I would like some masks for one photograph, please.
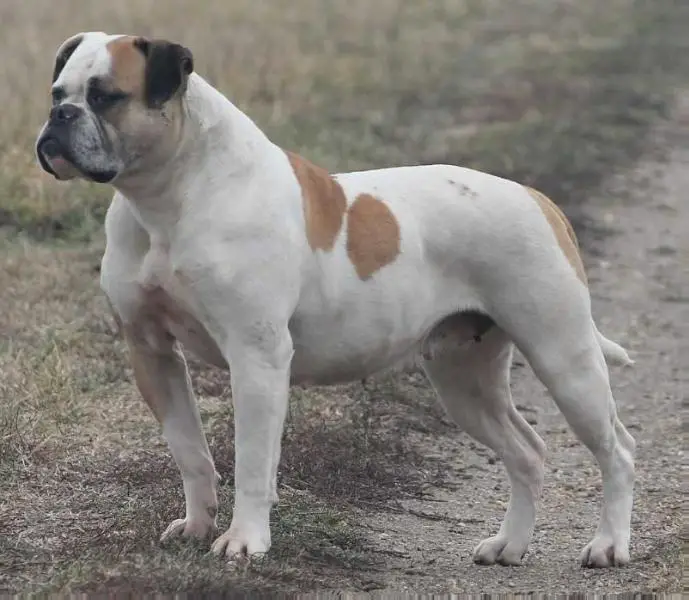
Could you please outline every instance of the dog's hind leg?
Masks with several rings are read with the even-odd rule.
[[[513,286],[509,297],[502,296],[491,315],[508,333],[552,395],[556,403],[577,436],[593,454],[601,470],[603,486],[603,504],[598,528],[593,539],[584,549],[581,555],[582,566],[597,567],[619,566],[629,562],[630,523],[633,500],[634,472],[634,440],[619,420],[609,381],[605,352],[610,355],[610,348],[602,346],[591,314],[588,290],[572,277],[554,277],[548,282],[523,277]],[[539,294],[532,294],[538,288]]]
[[[511,358],[513,346],[506,334],[497,327],[492,327],[479,341],[452,348],[446,345],[443,351],[424,361],[424,369],[447,412],[463,430],[478,441],[494,450],[504,463],[511,485],[511,495],[506,514],[497,535],[481,542],[474,551],[474,562],[485,564],[519,565],[533,535],[538,500],[542,489],[545,451],[545,443],[518,412],[512,401],[509,384]]]
[[[535,372],[550,391],[557,404],[575,433],[594,455],[600,467],[603,481],[603,505],[598,527],[594,538],[584,549],[581,556],[582,566],[597,567],[620,566],[629,562],[630,523],[633,500],[634,470],[634,440],[619,420],[609,382],[607,366],[599,344],[592,333],[581,336],[589,342],[582,345],[571,345],[564,340],[554,347],[530,348],[525,353]]]

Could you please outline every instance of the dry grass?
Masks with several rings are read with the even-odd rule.
[[[272,137],[335,170],[407,163],[450,161],[478,167],[540,185],[566,202],[586,180],[595,180],[606,165],[629,154],[629,144],[639,137],[634,127],[661,110],[667,69],[678,61],[668,59],[658,69],[657,56],[674,48],[665,38],[675,24],[671,10],[662,11],[637,0],[608,0],[605,11],[595,2],[515,0],[506,11],[501,0],[436,0],[431,7],[413,0],[347,1],[297,0],[284,7],[256,0],[207,1],[197,5],[189,0],[154,1],[126,0],[109,4],[64,0],[58,12],[49,0],[10,0],[0,8],[4,55],[15,57],[2,65],[4,119],[0,125],[0,189],[4,195],[0,218],[42,237],[53,235],[82,238],[95,229],[109,195],[106,189],[86,184],[63,186],[36,170],[31,144],[46,114],[52,55],[60,42],[75,31],[96,29],[152,34],[181,41],[193,49],[199,71],[260,122]]]
[[[98,29],[169,37],[193,48],[198,70],[253,116],[275,140],[335,170],[441,161],[476,166],[538,185],[572,207],[613,166],[632,158],[641,146],[645,126],[661,114],[679,64],[671,54],[680,48],[680,2],[666,10],[636,0],[580,0],[497,0],[295,0],[285,3],[251,0],[81,2],[77,0],[7,0],[0,5],[1,102],[4,116],[0,124],[0,227],[0,397],[0,590],[219,590],[229,585],[254,591],[267,583],[280,590],[341,586],[359,588],[374,585],[376,557],[366,553],[355,511],[389,503],[401,494],[420,495],[429,482],[439,483],[438,466],[415,451],[413,431],[449,427],[427,404],[429,389],[414,379],[384,380],[364,393],[358,384],[334,390],[295,390],[281,476],[283,501],[274,514],[275,552],[255,573],[231,573],[206,557],[201,547],[159,549],[155,541],[162,527],[182,509],[181,485],[156,427],[133,388],[123,345],[115,334],[97,287],[97,269],[103,242],[100,224],[110,191],[88,184],[59,185],[35,167],[33,140],[46,114],[52,56],[59,42],[76,31]],[[231,498],[232,446],[225,377],[193,364],[204,419],[224,481],[222,524],[226,526]]]

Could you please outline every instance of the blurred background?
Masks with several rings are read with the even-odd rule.
[[[181,485],[153,421],[135,395],[123,345],[117,338],[98,287],[98,267],[103,248],[102,221],[112,190],[87,183],[59,184],[36,167],[32,143],[49,110],[50,77],[57,46],[70,35],[88,30],[147,35],[179,42],[193,49],[196,70],[248,113],[275,142],[335,171],[441,162],[486,170],[541,189],[566,210],[584,243],[596,225],[583,220],[581,209],[607,175],[631,163],[643,151],[650,126],[669,116],[676,88],[689,82],[687,65],[689,9],[685,0],[196,0],[89,2],[77,0],[4,0],[0,4],[0,375],[0,482],[0,528],[0,589],[94,589],[96,580],[108,582],[112,589],[214,589],[219,585],[239,585],[233,575],[219,575],[197,549],[175,548],[175,557],[152,547],[161,527],[181,510]],[[294,392],[293,404],[301,419],[291,421],[286,438],[283,504],[276,516],[276,559],[243,586],[251,588],[270,580],[281,589],[300,589],[319,584],[366,589],[367,576],[355,569],[370,562],[343,506],[364,508],[406,492],[417,494],[438,474],[399,434],[372,417],[357,385],[329,391]],[[232,456],[227,379],[191,361],[204,417],[225,479],[223,499],[229,512]],[[389,395],[410,399],[430,394],[423,383],[411,379],[381,387],[377,393],[382,407]],[[450,427],[433,408],[416,408],[412,419],[422,427]]]
[[[631,0],[469,0],[292,0],[283,3],[264,0],[167,0],[120,0],[114,4],[77,0],[6,0],[0,7],[4,117],[0,123],[0,192],[6,219],[40,235],[40,230],[55,228],[61,236],[88,235],[89,223],[81,223],[83,206],[98,218],[108,191],[87,186],[55,186],[34,168],[32,141],[47,112],[52,59],[59,43],[77,31],[97,30],[158,36],[189,46],[196,57],[197,70],[256,120],[275,141],[337,171],[389,165],[450,162],[492,171],[544,189],[561,203],[577,202],[612,164],[630,157],[641,144],[644,124],[663,111],[672,78],[682,59],[676,50],[683,30],[670,5],[681,0],[649,1]]]

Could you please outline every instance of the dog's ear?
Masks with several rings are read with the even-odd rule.
[[[137,38],[134,42],[134,46],[142,52],[146,59],[146,64],[144,77],[145,99],[150,107],[158,108],[177,93],[184,93],[189,75],[193,72],[193,56],[189,49],[181,45],[163,40],[153,40],[145,38]]]
[[[82,41],[84,37],[84,33],[79,33],[64,41],[58,49],[56,54],[52,78],[52,84],[56,81],[69,59]]]

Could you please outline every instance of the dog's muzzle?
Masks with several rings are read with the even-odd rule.
[[[51,109],[48,122],[36,145],[36,152],[42,168],[58,179],[65,179],[74,176],[76,168],[69,149],[69,126],[78,120],[83,113],[83,109],[73,104],[60,104]]]
[[[36,153],[40,164],[43,169],[59,180],[66,180],[81,175],[98,183],[107,183],[113,180],[118,174],[114,171],[93,171],[84,168],[73,154],[70,142],[72,128],[84,113],[82,108],[72,104],[62,104],[52,108],[46,125],[36,144]]]

